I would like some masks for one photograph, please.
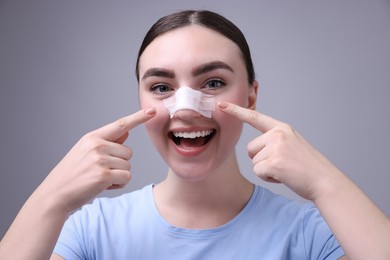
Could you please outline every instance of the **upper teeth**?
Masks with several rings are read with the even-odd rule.
[[[184,132],[175,132],[172,134],[176,137],[185,138],[191,138],[204,137],[209,135],[214,131],[210,130],[204,130],[202,131]]]

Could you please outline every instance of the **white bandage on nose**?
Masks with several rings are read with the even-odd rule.
[[[212,117],[212,113],[215,109],[215,98],[211,95],[203,93],[200,91],[195,90],[189,87],[184,86],[176,90],[175,94],[163,100],[164,103],[169,112],[171,119],[177,111],[182,110],[186,110],[186,109],[195,111],[204,116],[210,118]]]

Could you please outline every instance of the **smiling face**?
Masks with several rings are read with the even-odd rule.
[[[228,163],[227,159],[233,159],[234,149],[242,130],[242,122],[226,115],[216,109],[213,113],[212,118],[207,118],[192,110],[178,110],[172,119],[163,103],[163,99],[174,95],[175,91],[185,85],[204,93],[213,95],[216,100],[231,102],[244,107],[255,108],[257,85],[249,86],[246,69],[237,45],[219,33],[199,25],[192,25],[173,30],[158,37],[149,45],[142,54],[139,61],[139,94],[142,108],[156,107],[158,112],[156,116],[145,124],[147,130],[152,141],[163,158],[169,166],[177,175],[189,180],[202,180],[214,171],[223,169]]]

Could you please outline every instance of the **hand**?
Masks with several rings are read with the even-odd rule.
[[[249,156],[252,160],[254,173],[263,180],[270,182],[283,183],[299,195],[310,200],[315,200],[322,187],[331,181],[331,173],[339,172],[328,160],[315,149],[298,133],[289,125],[253,110],[244,108],[231,103],[221,102],[218,105],[219,109],[229,115],[249,124],[264,134],[249,142],[247,146]]]
[[[129,160],[132,156],[132,150],[123,144],[126,140],[130,130],[150,119],[155,115],[156,109],[149,109],[147,110],[142,110],[123,118],[85,135],[78,142],[52,171],[38,189],[40,195],[50,200],[52,206],[62,211],[70,212],[80,207],[87,202],[106,189],[115,189],[124,187],[131,179],[130,169],[131,167]]]

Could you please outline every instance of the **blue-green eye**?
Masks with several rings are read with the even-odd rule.
[[[162,84],[157,84],[155,85],[154,85],[149,89],[153,92],[157,94],[164,94],[168,92],[173,90],[172,88],[166,85]]]
[[[214,79],[208,80],[205,85],[206,88],[211,89],[217,89],[225,86],[226,84],[222,79],[216,78]]]

